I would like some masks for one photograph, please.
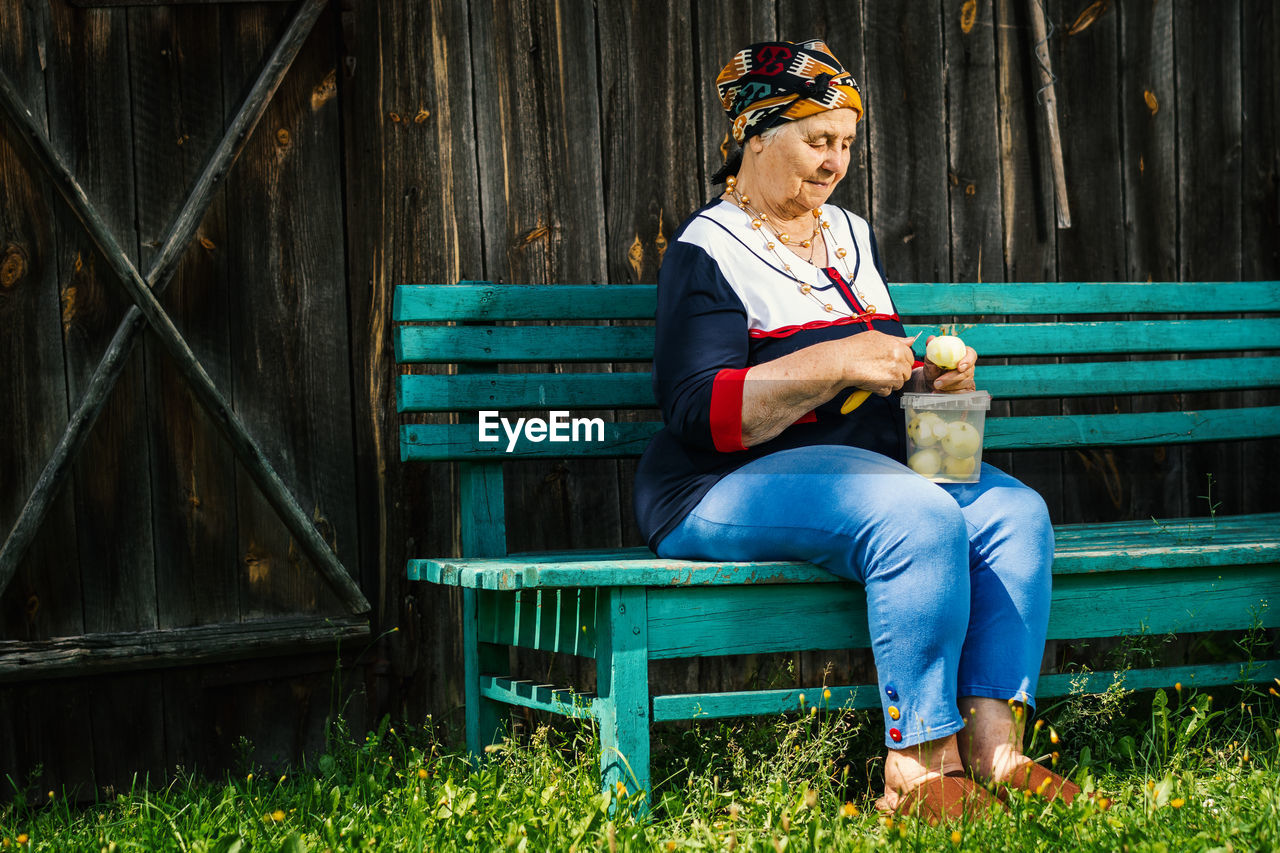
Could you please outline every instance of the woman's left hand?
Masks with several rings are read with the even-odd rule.
[[[945,370],[926,360],[924,364],[924,382],[926,390],[933,392],[949,393],[975,390],[975,369],[978,356],[973,347],[966,347],[966,352],[953,370]],[[930,336],[929,341],[935,336]]]

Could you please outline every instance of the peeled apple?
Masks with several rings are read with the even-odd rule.
[[[958,480],[965,480],[971,477],[976,467],[976,460],[974,456],[963,458],[949,456],[943,461],[942,472],[946,477]]]
[[[960,458],[968,458],[974,456],[981,444],[981,435],[973,425],[963,421],[956,421],[947,425],[945,434],[941,438],[942,449],[950,456]]]
[[[909,457],[907,466],[917,473],[925,477],[934,477],[942,467],[942,459],[937,450],[930,448],[918,450]]]
[[[945,370],[953,370],[967,352],[967,348],[961,338],[954,336],[944,336],[933,337],[928,343],[926,349],[926,358],[932,363]]]
[[[907,426],[908,435],[916,447],[924,448],[937,444],[948,431],[947,423],[939,416],[932,412],[923,412],[910,419]]]

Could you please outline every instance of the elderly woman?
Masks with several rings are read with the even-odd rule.
[[[666,254],[659,277],[654,385],[665,423],[640,461],[635,492],[638,519],[652,549],[662,557],[715,560],[808,560],[864,586],[886,732],[885,790],[879,808],[941,819],[995,803],[982,784],[1003,783],[1069,801],[1079,789],[1021,754],[1024,707],[1032,704],[1047,628],[1053,536],[1043,499],[1013,478],[984,463],[976,484],[936,484],[906,468],[902,390],[953,392],[973,389],[976,354],[971,348],[953,371],[916,362],[890,295],[873,234],[865,220],[826,202],[847,171],[863,102],[855,82],[821,41],[757,43],[737,53],[716,80],[740,150],[715,177],[727,189],[683,224]],[[846,415],[841,404],[858,388],[874,394]]]

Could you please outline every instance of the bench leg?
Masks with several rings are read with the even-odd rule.
[[[614,588],[608,591],[606,630],[600,632],[597,653],[597,712],[601,741],[601,769],[602,789],[616,792],[620,781],[631,795],[640,790],[646,795],[639,811],[646,813],[651,790],[649,777],[651,704],[649,695],[646,592],[644,588]]]
[[[485,747],[500,740],[503,735],[504,704],[482,697],[480,693],[480,677],[482,673],[506,673],[508,665],[505,648],[479,642],[477,592],[472,588],[463,589],[463,633],[465,718],[466,742],[475,764],[483,757]]]

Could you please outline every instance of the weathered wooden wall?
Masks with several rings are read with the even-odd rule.
[[[578,0],[332,0],[229,177],[162,302],[372,603],[375,643],[362,657],[371,713],[447,715],[460,701],[457,598],[402,579],[406,556],[451,552],[457,535],[450,466],[398,463],[390,319],[392,287],[405,282],[652,282],[678,223],[713,193],[708,178],[722,160],[727,126],[714,95],[713,76],[738,47],[757,39],[824,37],[863,85],[867,107],[849,175],[833,199],[871,220],[893,280],[1280,279],[1280,10],[1269,0],[1117,2],[1046,0],[1074,227],[1056,230],[1026,0],[818,0],[629,0],[604,5]],[[64,493],[0,604],[0,640],[179,627],[340,609],[217,434],[160,347],[150,340],[135,353]],[[95,3],[91,0],[0,0],[0,62],[136,262],[142,266],[294,8],[295,3]],[[0,687],[0,771],[45,764],[44,781],[103,785],[136,770],[225,763],[239,733],[286,758],[312,745],[329,705],[331,654],[145,673],[67,679]],[[86,237],[6,128],[0,128],[0,524],[11,525],[126,304]],[[1224,514],[1280,507],[1268,478],[1280,460],[1275,441],[1217,447],[1004,455],[999,462],[1046,494],[1058,522],[1203,513],[1203,483],[1212,472]],[[526,464],[509,494],[513,549],[638,543],[630,506],[630,463]],[[733,684],[749,676],[750,664],[710,662],[663,671],[665,681]],[[1110,400],[1022,403],[1027,411],[1080,412],[1111,406]],[[821,667],[824,655],[808,655],[797,666]]]

